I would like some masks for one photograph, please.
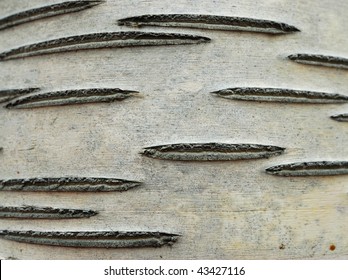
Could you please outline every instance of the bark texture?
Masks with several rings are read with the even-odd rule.
[[[299,0],[263,1],[243,0],[200,1],[108,0],[104,3],[74,12],[47,17],[40,14],[38,19],[0,30],[0,55],[19,48],[21,52],[32,51],[32,46],[41,43],[34,56],[0,61],[0,167],[0,191],[4,181],[34,179],[44,191],[55,186],[40,185],[40,178],[113,178],[142,184],[123,192],[83,191],[94,187],[74,181],[73,186],[79,192],[1,190],[0,207],[51,207],[55,209],[85,209],[99,214],[86,219],[0,219],[0,232],[60,232],[124,232],[165,233],[175,237],[176,243],[158,248],[80,248],[59,246],[65,243],[58,240],[53,246],[30,243],[0,238],[0,257],[6,259],[308,259],[348,259],[348,177],[347,172],[348,150],[348,124],[344,121],[348,112],[347,27],[348,2],[344,0],[303,1]],[[60,2],[56,0],[2,0],[0,4],[0,18]],[[141,32],[141,39],[127,38],[121,44],[103,36],[83,36],[83,45],[62,38],[91,34],[108,34],[112,32]],[[100,90],[109,88],[131,91],[130,97],[120,101],[112,95],[100,96]],[[147,24],[136,24],[145,18],[132,19],[124,25],[118,25],[120,19],[159,14],[189,15],[175,16],[146,17]],[[6,104],[18,104],[27,101],[24,109],[6,108]],[[60,51],[47,51],[47,41],[60,43],[52,46]],[[251,92],[236,92],[230,89],[255,89]],[[176,36],[157,36],[153,33],[180,34]],[[166,22],[150,24],[153,19]],[[36,101],[40,106],[30,106]]]

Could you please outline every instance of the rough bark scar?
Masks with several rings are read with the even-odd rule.
[[[235,144],[213,143],[187,143],[183,144],[172,144],[145,148],[142,154],[148,157],[159,159],[168,160],[191,161],[220,161],[243,160],[265,158],[282,154],[284,152],[285,148],[275,146],[252,144]]]
[[[126,191],[132,188],[140,186],[141,184],[140,182],[124,180],[122,179],[107,178],[77,177],[65,177],[61,178],[40,178],[20,179],[16,179],[6,180],[0,181],[0,191],[26,191],[35,192],[39,191],[48,192],[99,192],[122,191]]]
[[[145,15],[125,18],[118,20],[118,25],[133,26],[133,27],[150,26],[173,27],[184,27],[202,29],[218,30],[237,31],[259,32],[273,34],[283,34],[301,31],[293,26],[284,23],[266,20],[238,17],[234,17],[210,15],[186,14],[159,14],[157,15]]]
[[[229,99],[252,101],[264,102],[274,102],[297,103],[341,103],[348,102],[348,96],[337,94],[333,94],[321,92],[316,92],[297,90],[290,89],[268,88],[229,88],[213,92],[212,93],[217,95],[217,96]]]
[[[4,239],[20,242],[54,246],[73,247],[102,248],[127,248],[150,247],[161,247],[165,245],[171,245],[177,241],[179,235],[159,232],[116,232],[112,231],[82,232],[49,232],[27,231],[16,231],[4,230],[0,232],[0,237]]]
[[[84,218],[88,218],[94,216],[98,214],[97,212],[91,210],[69,209],[60,208],[44,207],[28,206],[18,207],[14,207],[0,206],[0,218],[6,218],[29,219],[63,219]]]
[[[0,19],[0,30],[1,30],[15,26],[25,23],[30,22],[41,19],[55,16],[65,14],[76,12],[90,8],[100,4],[105,1],[68,1],[62,3],[36,8],[28,10],[11,15],[4,18]]]
[[[136,91],[124,90],[117,88],[96,88],[92,89],[87,89],[71,90],[52,92],[33,94],[20,97],[9,102],[6,106],[7,109],[15,108],[19,109],[24,108],[31,108],[47,106],[68,105],[87,103],[110,102],[123,100],[129,97],[134,93],[138,93]]]
[[[348,69],[348,59],[346,58],[330,56],[323,55],[307,54],[296,54],[288,56],[289,59],[298,63],[314,65],[329,67],[339,68],[344,69]]]
[[[206,37],[175,33],[158,33],[136,32],[106,32],[104,33],[97,33],[74,36],[61,38],[33,44],[24,46],[0,53],[0,59],[1,61],[39,55],[82,50],[106,48],[117,48],[130,47],[151,46],[175,45],[196,44],[208,42],[211,40]]]
[[[337,175],[341,175],[348,174],[348,162],[336,162],[321,161],[317,162],[304,162],[287,164],[275,166],[265,169],[268,174],[283,176],[322,176]]]
[[[344,122],[348,122],[348,114],[341,114],[337,115],[331,116],[331,118],[337,121]]]
[[[22,95],[24,95],[38,91],[41,88],[27,88],[23,89],[17,89],[1,90],[0,93],[0,103],[7,102]]]

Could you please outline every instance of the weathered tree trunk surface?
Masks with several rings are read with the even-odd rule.
[[[336,121],[329,116],[348,113],[348,103],[318,104],[291,103],[294,93],[280,102],[241,101],[222,98],[210,92],[228,88],[245,87],[290,89],[348,95],[348,73],[344,60],[340,68],[301,64],[286,58],[294,54],[317,54],[347,58],[348,2],[343,0],[307,1],[281,0],[254,1],[250,0],[194,1],[109,0],[104,3],[83,11],[42,19],[1,30],[0,53],[25,45],[59,38],[91,33],[123,31],[164,32],[188,34],[207,37],[212,41],[199,44],[109,48],[65,52],[0,61],[0,90],[32,88],[41,88],[42,92],[97,88],[117,88],[140,92],[122,101],[20,109],[0,107],[0,180],[39,178],[82,177],[100,177],[139,181],[142,185],[123,192],[104,192],[0,191],[0,206],[28,206],[92,210],[99,213],[86,212],[89,218],[67,219],[0,219],[0,229],[11,231],[111,231],[162,232],[180,235],[172,246],[135,248],[86,248],[40,245],[0,238],[0,258],[26,259],[346,259],[348,255],[348,175],[323,176],[323,165],[312,169],[321,176],[277,176],[264,172],[269,167],[296,162],[348,161],[348,123]],[[199,28],[142,26],[118,26],[117,20],[146,14],[208,14],[270,20],[295,26],[302,31],[279,35],[238,31],[218,31]],[[221,157],[229,157],[228,150],[214,152],[215,161],[203,161],[199,156],[209,156],[211,146],[200,147],[209,151],[193,154],[192,148],[183,152],[174,148],[174,154],[157,152],[153,157],[168,157],[164,160],[141,155],[143,148],[167,144],[212,143],[254,144],[286,148],[282,154],[268,158],[258,159],[220,161]],[[58,2],[43,0],[2,0],[0,4],[1,17]],[[343,162],[340,167],[328,167],[328,173],[346,173],[348,168]],[[191,157],[190,161],[170,160],[179,157]],[[86,240],[92,246],[97,241]],[[242,156],[250,156],[248,149]]]

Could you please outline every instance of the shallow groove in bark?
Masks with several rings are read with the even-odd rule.
[[[19,25],[25,23],[49,17],[76,12],[90,8],[100,4],[105,1],[68,1],[60,3],[46,6],[32,9],[20,12],[0,19],[0,30]]]
[[[331,116],[331,118],[337,121],[344,122],[348,122],[348,113],[346,114],[340,114]]]
[[[88,218],[97,215],[98,213],[94,211],[90,210],[73,209],[57,208],[47,207],[25,206],[20,207],[4,206],[0,206],[0,218],[6,218],[29,219],[61,219],[84,218]]]
[[[26,88],[22,89],[16,89],[0,90],[0,103],[7,102],[11,100],[20,96],[32,93],[40,90],[40,88]]]
[[[284,23],[266,20],[238,17],[234,17],[211,15],[189,14],[158,14],[156,15],[144,15],[125,18],[118,20],[118,25],[133,26],[133,27],[150,26],[175,27],[183,27],[203,29],[218,30],[244,31],[255,32],[259,32],[273,34],[283,34],[301,31],[293,26]]]
[[[38,191],[57,192],[98,192],[121,191],[126,191],[132,188],[137,187],[141,185],[141,183],[136,181],[130,181],[121,179],[109,178],[78,177],[62,177],[60,178],[38,178],[20,179],[16,179],[6,180],[0,181],[0,191],[27,191],[34,192]]]
[[[68,232],[51,232],[29,231],[18,231],[4,230],[0,232],[0,237],[9,240],[20,242],[54,246],[73,247],[102,248],[127,248],[150,247],[161,247],[165,245],[171,245],[176,242],[179,236],[177,234],[173,234],[160,232],[124,232],[114,231]]]
[[[236,144],[214,143],[182,143],[178,144],[173,144],[148,147],[143,150],[142,154],[148,157],[167,160],[192,161],[219,161],[242,160],[265,158],[282,154],[284,152],[285,148],[275,146],[252,144]]]
[[[275,166],[265,169],[268,174],[283,176],[322,176],[339,175],[343,175],[348,174],[348,162],[344,161],[331,162],[329,161],[319,161],[315,162],[303,162],[287,164]]]
[[[86,103],[110,102],[123,100],[129,97],[134,93],[138,93],[136,91],[124,90],[117,88],[94,88],[90,89],[69,90],[53,92],[41,93],[23,96],[13,100],[6,105],[6,108],[19,108],[31,108],[47,106],[66,105],[70,105]]]
[[[348,59],[346,58],[330,56],[325,55],[307,54],[296,54],[288,56],[289,59],[298,63],[314,65],[330,67],[345,69],[348,69]]]
[[[245,88],[229,88],[217,91],[211,92],[217,96],[229,99],[252,101],[259,101],[274,102],[297,103],[341,103],[348,102],[348,96],[338,94],[334,94],[321,92],[317,92],[298,90],[289,89],[271,88]]]
[[[178,45],[206,43],[210,41],[210,39],[206,37],[175,33],[163,33],[141,32],[105,32],[103,33],[95,33],[61,38],[24,46],[0,53],[0,60],[7,60],[40,55],[81,50],[107,48],[116,48],[130,47],[151,46]]]

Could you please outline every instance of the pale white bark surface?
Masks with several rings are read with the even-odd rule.
[[[0,62],[0,89],[39,87],[46,91],[111,87],[139,91],[137,96],[120,102],[48,107],[29,109],[0,109],[0,180],[20,178],[81,176],[88,177],[111,177],[144,182],[141,187],[122,192],[90,193],[0,192],[0,205],[5,206],[29,205],[94,210],[100,214],[87,219],[59,220],[28,220],[0,219],[0,229],[50,231],[157,231],[182,234],[172,247],[133,249],[79,249],[19,243],[0,239],[0,257],[26,259],[346,259],[348,255],[348,176],[280,177],[266,174],[265,169],[273,165],[296,162],[329,160],[348,161],[348,124],[330,119],[331,115],[348,112],[348,104],[301,104],[236,101],[215,97],[210,92],[231,87],[272,87],[348,94],[348,70],[302,65],[286,59],[289,54],[310,53],[347,57],[348,2],[343,0],[307,1],[293,0],[265,1],[243,0],[229,1],[109,0],[103,4],[81,12],[44,19],[0,31],[0,52],[19,46],[67,36],[106,31],[133,31],[174,32],[210,37],[212,41],[206,44],[93,50],[61,53]],[[247,17],[273,20],[296,26],[301,32],[276,36],[257,33],[157,27],[132,28],[117,26],[117,20],[125,17],[162,13],[189,13]],[[266,159],[218,162],[185,162],[151,159],[138,154],[144,147],[167,144],[196,142],[249,143],[279,146],[287,149],[283,155]],[[58,2],[43,0],[2,0],[0,4],[0,17],[31,8]],[[330,245],[337,248],[331,252]]]

